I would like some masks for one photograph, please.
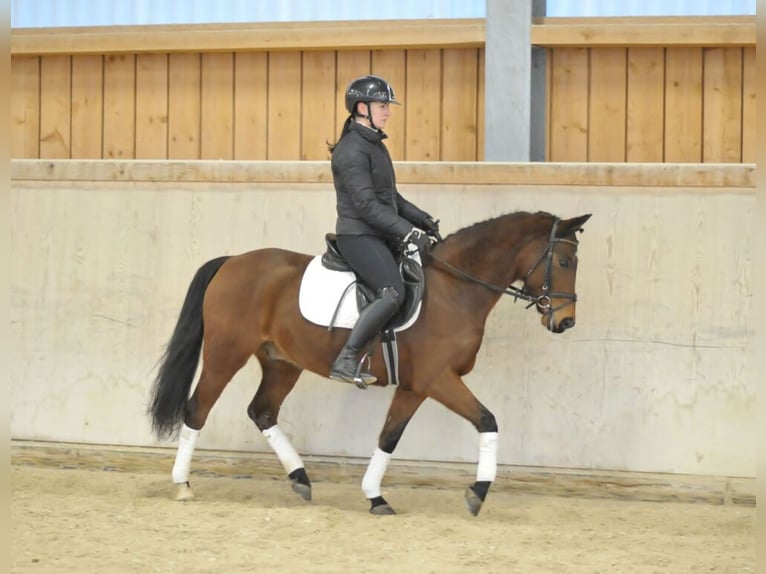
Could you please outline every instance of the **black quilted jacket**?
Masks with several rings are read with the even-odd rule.
[[[403,239],[411,230],[413,226],[421,227],[423,221],[429,215],[399,195],[396,186],[394,168],[388,151],[383,142],[386,135],[352,121],[347,132],[337,144],[332,154],[331,164],[337,199],[337,210],[336,233],[355,235],[370,234],[396,241]]]

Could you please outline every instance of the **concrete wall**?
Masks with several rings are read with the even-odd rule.
[[[755,381],[750,371],[752,230],[755,195],[750,185],[644,187],[582,183],[571,185],[581,166],[562,167],[561,185],[501,184],[488,185],[401,183],[401,192],[440,218],[446,233],[507,211],[544,209],[562,216],[594,213],[581,237],[577,327],[558,337],[543,330],[535,313],[506,297],[492,312],[476,369],[465,378],[478,397],[494,412],[500,425],[499,462],[503,464],[740,476],[755,476]],[[11,438],[125,445],[156,445],[144,410],[156,363],[173,328],[187,285],[198,265],[214,256],[273,245],[317,254],[323,250],[323,235],[334,226],[334,197],[330,183],[94,182],[15,177],[11,190]],[[359,390],[305,373],[285,404],[280,423],[302,454],[368,456],[372,451],[393,389]],[[425,403],[408,428],[395,455],[402,459],[475,461],[478,436],[470,425],[435,403]],[[268,452],[268,446],[244,413],[260,377],[254,360],[229,384],[201,436],[199,448]],[[743,166],[719,166],[719,180]],[[451,173],[447,163],[439,173]]]

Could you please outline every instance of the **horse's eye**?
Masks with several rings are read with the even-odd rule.
[[[572,263],[571,259],[567,258],[561,258],[560,257],[559,262],[560,267],[564,268],[568,268],[570,267]]]

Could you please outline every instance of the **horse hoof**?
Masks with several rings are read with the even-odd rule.
[[[188,482],[177,484],[177,488],[175,498],[176,501],[185,501],[190,500],[194,498],[194,494]]]
[[[475,493],[471,487],[467,487],[465,493],[465,499],[466,505],[469,511],[473,516],[477,516],[482,506],[483,502],[479,496]]]
[[[310,503],[312,495],[311,490],[311,486],[303,484],[296,481],[292,481],[292,490],[301,497],[305,501]]]
[[[369,511],[371,514],[380,516],[391,515],[395,515],[396,513],[394,509],[387,503],[376,506],[371,507]]]

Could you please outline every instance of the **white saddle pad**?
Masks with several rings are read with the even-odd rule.
[[[333,327],[350,328],[358,321],[359,313],[357,308],[356,279],[354,272],[336,271],[330,270],[322,266],[320,255],[314,257],[307,267],[302,279],[299,292],[299,309],[304,318],[313,323],[322,326],[329,326],[338,305],[339,300],[343,297],[334,322]],[[422,302],[418,302],[416,310],[406,323],[396,328],[396,332],[404,330],[412,325],[418,318]],[[414,257],[419,261],[419,255]]]

